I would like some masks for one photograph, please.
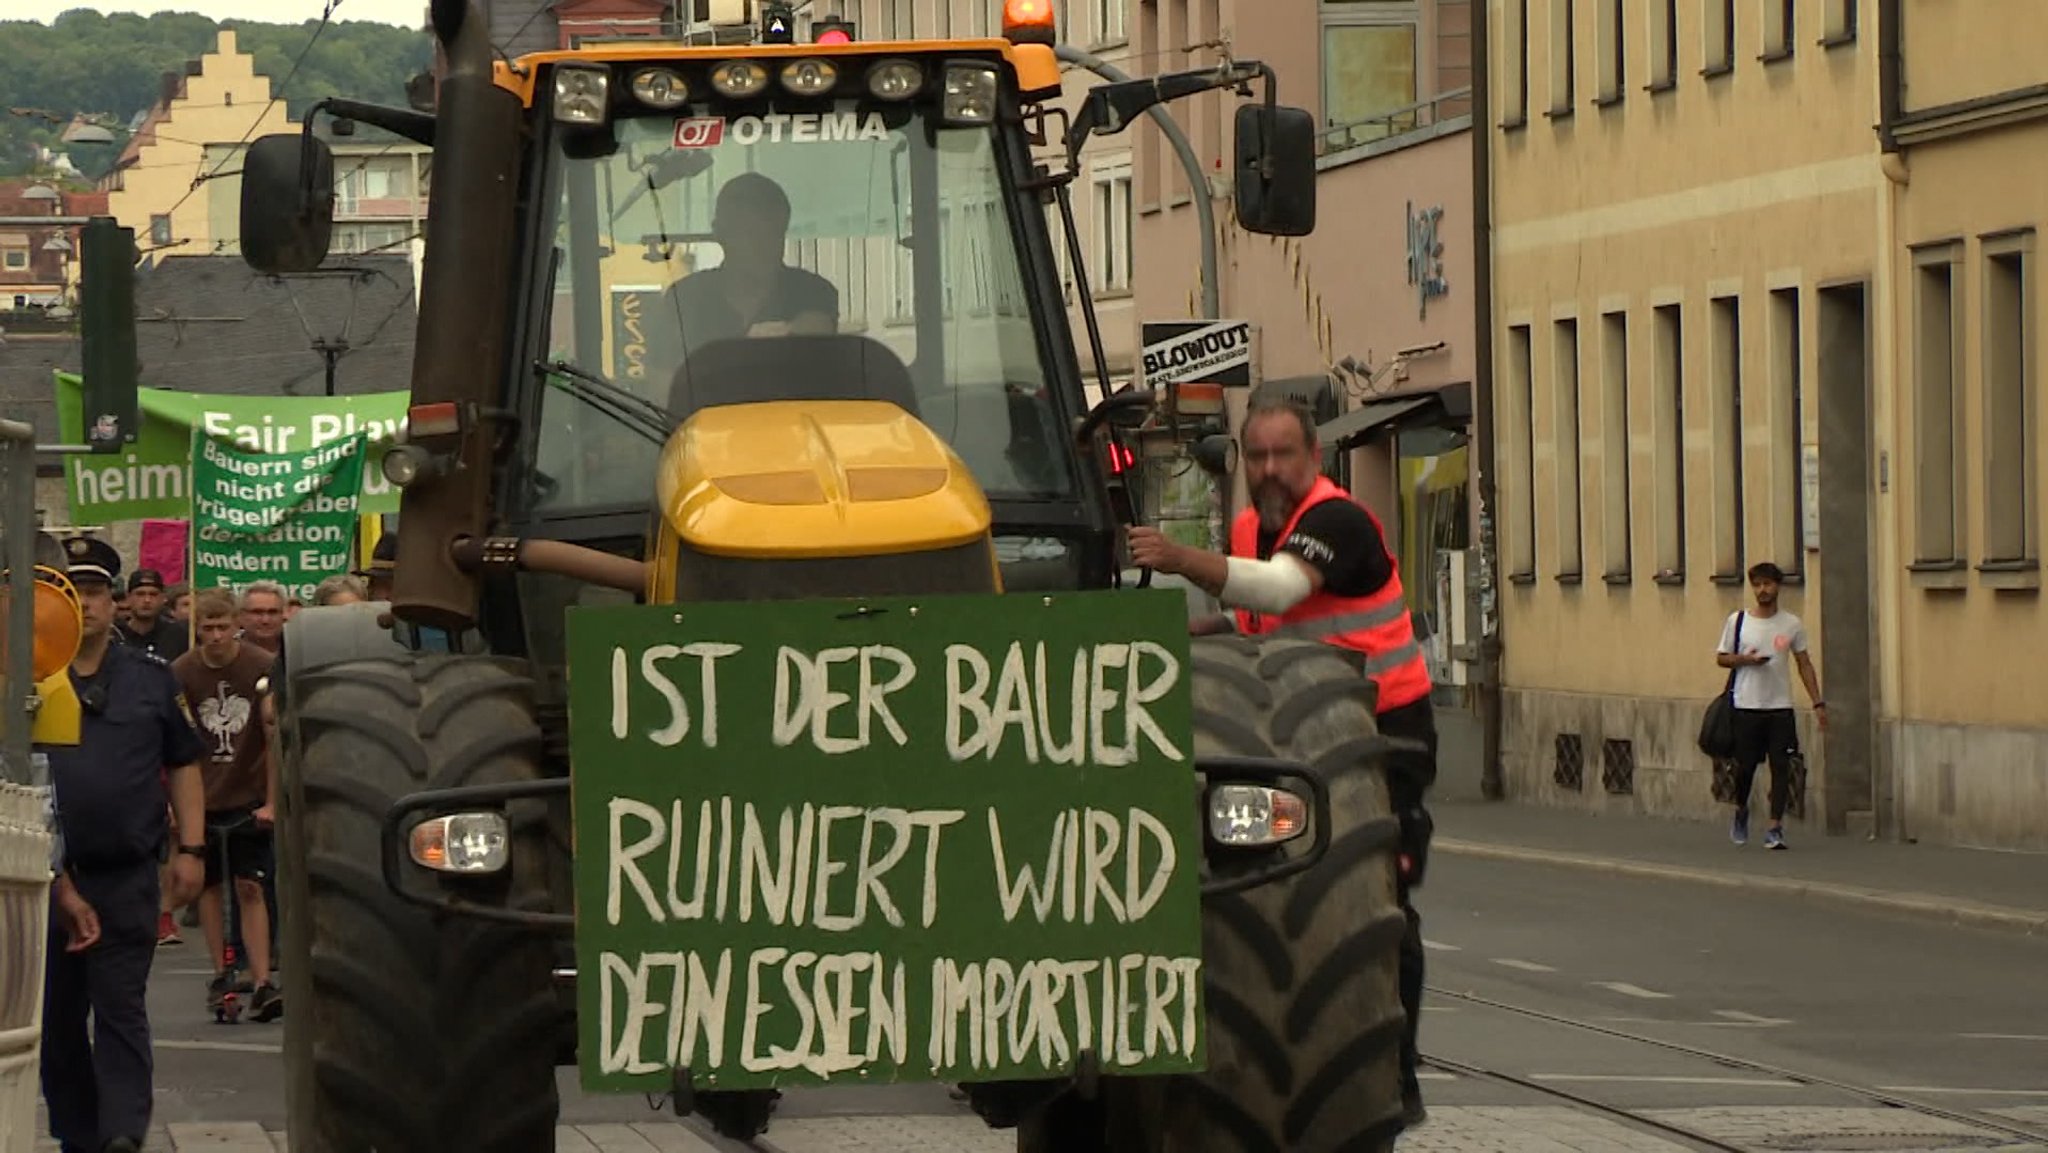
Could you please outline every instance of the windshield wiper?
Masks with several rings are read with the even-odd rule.
[[[618,386],[602,376],[576,366],[560,358],[553,361],[535,361],[535,368],[547,374],[570,378],[584,387],[564,389],[658,445],[664,444],[679,421],[665,408]]]

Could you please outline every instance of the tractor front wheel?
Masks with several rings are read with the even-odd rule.
[[[283,968],[292,983],[285,1027],[289,1144],[297,1153],[442,1153],[456,1149],[517,1153],[553,1151],[558,1104],[554,1061],[564,1018],[551,979],[552,942],[538,932],[474,919],[442,916],[396,897],[381,876],[381,820],[393,801],[422,789],[535,780],[545,773],[531,678],[523,662],[480,656],[419,655],[397,652],[321,665],[291,677],[282,723],[287,733],[280,843]],[[547,801],[509,803],[512,866],[471,894],[474,900],[543,912],[550,907],[550,815]]]

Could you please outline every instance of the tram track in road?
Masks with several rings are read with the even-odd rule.
[[[1891,1108],[2004,1137],[2048,1147],[2048,1130],[1974,1110],[1949,1108],[1890,1091],[1728,1054],[1467,992],[1428,986],[1427,995],[1712,1063],[1731,1070],[1766,1076],[1799,1086],[1857,1097]],[[1606,1114],[1640,1128],[1654,1130],[1703,1149],[1750,1153],[1747,1148],[1634,1109],[1594,1099],[1552,1084],[1481,1065],[1424,1054],[1424,1063],[1449,1073],[1512,1086],[1574,1104],[1591,1111]]]

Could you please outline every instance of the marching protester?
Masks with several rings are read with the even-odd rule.
[[[283,586],[274,581],[260,580],[251,583],[243,591],[239,613],[240,639],[249,641],[273,655],[278,651],[286,618],[289,598]]]
[[[146,998],[165,883],[173,906],[194,897],[203,881],[203,786],[199,762],[205,753],[173,674],[162,660],[137,647],[113,643],[113,593],[121,565],[118,553],[101,541],[79,538],[66,543],[68,575],[78,592],[83,630],[69,674],[82,709],[79,744],[47,747],[62,856],[57,860],[45,977],[41,1080],[52,1134],[65,1150],[135,1153],[147,1135],[153,1107],[153,1054]],[[158,870],[169,846],[168,881]]]
[[[313,603],[317,606],[342,605],[361,602],[368,599],[366,590],[361,582],[352,574],[339,574],[325,578],[316,588]]]
[[[192,704],[208,746],[205,773],[206,868],[199,913],[216,974],[209,986],[209,1008],[217,1007],[228,992],[252,993],[251,1014],[258,1021],[270,1021],[283,1011],[282,994],[272,979],[270,913],[263,884],[273,873],[272,833],[276,781],[260,711],[261,683],[269,674],[274,655],[237,637],[238,607],[232,594],[222,589],[203,589],[194,597],[194,619],[199,645],[171,665],[187,701]],[[240,941],[248,967],[246,977],[225,956],[224,887],[232,880]]]
[[[140,647],[167,662],[175,660],[189,648],[189,641],[183,621],[175,619],[166,612],[165,588],[160,572],[144,568],[135,570],[127,583],[129,618],[119,625],[120,640],[124,643]]]

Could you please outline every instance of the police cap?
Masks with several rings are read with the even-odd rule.
[[[104,541],[82,536],[64,542],[69,576],[73,582],[97,582],[114,585],[121,569],[121,561],[118,552]]]

